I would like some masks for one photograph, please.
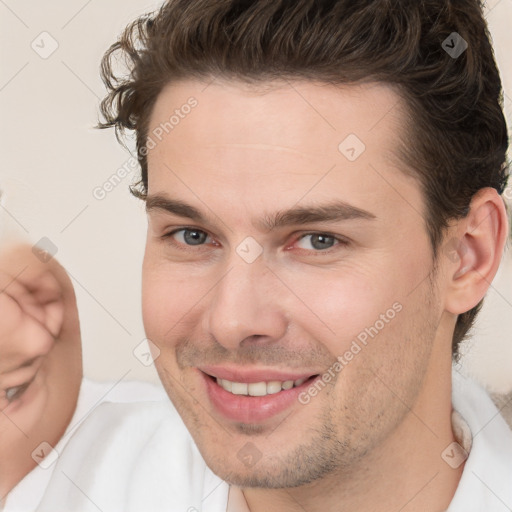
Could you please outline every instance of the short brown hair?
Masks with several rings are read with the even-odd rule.
[[[119,141],[126,130],[135,130],[138,159],[141,167],[141,181],[132,191],[143,199],[147,191],[148,177],[146,145],[149,119],[157,97],[166,84],[183,78],[204,80],[216,77],[253,82],[289,79],[302,79],[334,84],[377,81],[396,86],[408,107],[407,141],[403,141],[401,159],[417,178],[422,188],[426,206],[424,217],[435,263],[449,220],[466,217],[472,196],[481,188],[493,186],[500,194],[505,190],[508,174],[506,159],[508,137],[502,106],[502,88],[480,2],[476,0],[168,0],[159,10],[142,16],[130,24],[102,58],[101,71],[108,93],[101,103],[101,112],[105,120],[97,125],[101,128],[114,127]],[[481,306],[483,302],[458,317],[452,341],[452,354],[457,357],[459,344],[466,336]],[[129,76],[116,74],[113,65],[119,55],[129,64]],[[460,56],[448,50],[457,46]]]

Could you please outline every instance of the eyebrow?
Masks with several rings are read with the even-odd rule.
[[[293,207],[287,210],[278,211],[271,215],[267,215],[262,219],[256,223],[259,227],[265,230],[270,230],[287,226],[321,222],[336,222],[355,219],[368,220],[376,219],[376,215],[368,211],[359,208],[340,200],[336,200],[323,205],[302,207]],[[146,199],[146,212],[158,211],[162,211],[199,222],[204,223],[208,223],[208,219],[204,217],[200,211],[194,207],[179,200],[173,199],[160,195],[148,195]]]
[[[345,202],[337,200],[324,205],[303,207],[294,207],[288,210],[276,212],[273,216],[266,216],[259,224],[266,229],[270,230],[291,225],[297,225],[320,222],[336,222],[355,219],[359,219],[368,220],[377,218],[374,214],[351,205]]]
[[[190,219],[198,221],[203,221],[205,220],[202,214],[195,208],[181,201],[169,198],[159,195],[154,195],[150,196],[148,195],[145,200],[145,208],[147,213],[154,211],[163,211],[182,217],[190,218]]]

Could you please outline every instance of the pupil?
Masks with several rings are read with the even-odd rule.
[[[311,240],[312,244],[315,249],[324,249],[329,248],[334,240],[332,236],[318,235],[313,235]]]
[[[205,238],[206,238],[206,234],[200,231],[194,230],[187,230],[184,234],[184,238],[188,245],[198,245],[204,242]]]

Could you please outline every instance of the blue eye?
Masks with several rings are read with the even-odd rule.
[[[207,233],[201,230],[195,229],[185,228],[181,228],[183,229],[176,230],[166,235],[166,237],[173,237],[179,242],[186,245],[195,246],[201,245],[205,243],[209,237]]]
[[[310,233],[302,236],[297,242],[300,248],[305,249],[312,249],[319,251],[329,249],[340,242],[333,236],[327,234],[321,233]],[[305,246],[309,244],[309,247]],[[303,242],[307,240],[307,242]],[[303,245],[299,244],[303,243]]]

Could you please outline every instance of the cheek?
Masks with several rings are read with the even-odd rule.
[[[393,251],[373,254],[371,258],[359,258],[352,263],[346,263],[342,268],[302,273],[300,280],[295,272],[294,291],[307,308],[297,303],[293,318],[303,332],[307,332],[310,339],[315,339],[326,347],[333,357],[346,356],[343,361],[350,362],[349,374],[355,369],[368,364],[378,367],[382,360],[391,357],[393,352],[400,351],[400,346],[411,327],[407,321],[413,309],[415,315],[421,315],[421,306],[424,302],[421,285],[411,295],[412,291],[429,271],[428,250],[422,258],[421,253],[412,258],[406,253]]]
[[[385,314],[393,305],[394,299],[389,286],[382,278],[369,272],[344,268],[343,270],[316,272],[309,275],[303,274],[299,281],[295,276],[294,291],[300,300],[295,301],[296,305],[292,320],[300,325],[303,330],[309,332],[311,338],[321,340],[335,356],[341,354],[359,334],[379,320],[381,314]]]
[[[142,310],[144,327],[148,338],[154,342],[173,339],[183,327],[195,318],[200,307],[201,301],[207,294],[210,287],[207,280],[191,276],[191,273],[179,266],[167,263],[154,266],[145,263],[143,269],[142,292]]]

